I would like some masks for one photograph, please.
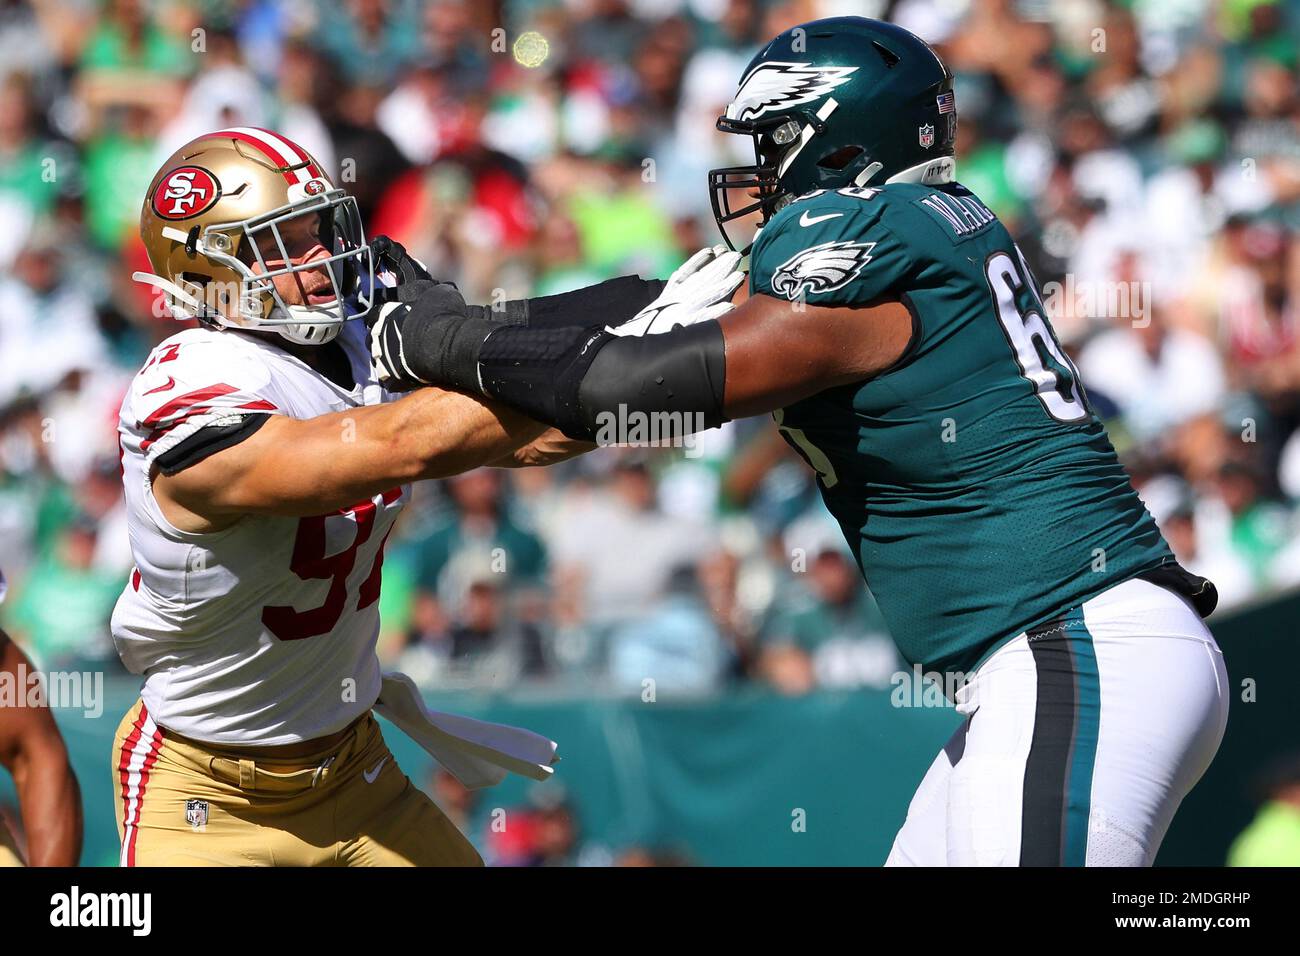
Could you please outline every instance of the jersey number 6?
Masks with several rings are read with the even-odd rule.
[[[1090,415],[1076,369],[1061,349],[1041,312],[1034,309],[1022,311],[1016,299],[1027,291],[1041,310],[1042,303],[1032,285],[1026,282],[1027,266],[1022,271],[1008,253],[998,252],[986,261],[985,268],[997,314],[1022,375],[1030,384],[1049,415],[1060,422],[1075,423],[1088,419]],[[1039,346],[1046,351],[1059,370],[1048,369],[1045,365]]]

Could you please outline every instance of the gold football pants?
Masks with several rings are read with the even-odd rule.
[[[291,759],[265,759],[252,748],[225,748],[179,737],[156,725],[141,700],[126,715],[118,728],[112,756],[122,866],[425,866],[483,865],[477,851],[430,799],[410,782],[394,761],[373,715],[367,714],[339,739],[317,753]]]
[[[8,828],[4,822],[0,819],[0,868],[7,867],[21,867],[25,865],[23,861],[19,855]]]

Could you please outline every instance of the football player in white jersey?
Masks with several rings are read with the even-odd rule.
[[[393,762],[372,714],[383,678],[375,652],[383,546],[414,480],[442,477],[545,450],[544,427],[488,401],[430,388],[396,400],[373,379],[362,321],[376,292],[376,255],[364,238],[356,204],[301,147],[268,130],[240,127],[204,135],[176,150],[154,177],[144,200],[140,230],[154,272],[134,275],[159,290],[173,317],[198,322],[155,347],[122,403],[119,428],[134,569],[112,616],[112,635],[125,665],[145,677],[141,698],[120,724],[113,760],[123,864],[419,865],[481,863],[472,846]],[[643,284],[633,297],[639,301],[663,285]]]
[[[365,240],[356,204],[300,146],[270,131],[242,126],[201,136],[177,150],[154,176],[144,200],[140,229],[153,271],[133,276],[159,290],[173,317],[198,323],[158,345],[131,384],[118,420],[134,567],[111,620],[114,641],[127,668],[145,676],[141,697],[119,726],[113,759],[122,865],[241,864],[337,865],[480,864],[474,848],[393,762],[370,710],[378,705],[430,751],[447,743],[446,726],[466,730],[474,722],[459,718],[424,737],[410,681],[383,677],[375,652],[383,547],[414,480],[449,476],[478,466],[533,464],[573,453],[572,442],[503,406],[455,392],[424,388],[399,399],[373,379],[364,318],[378,295],[444,294],[466,308],[454,286],[436,282],[394,242]],[[492,320],[529,326],[584,325],[597,313],[615,324],[703,314],[722,309],[736,282],[699,282],[732,269],[717,250],[696,255],[669,283],[624,277],[566,295],[505,303]],[[483,782],[500,778],[479,763],[484,744],[504,756],[495,766],[545,777],[555,744],[524,731],[492,725],[456,763],[441,762]]]

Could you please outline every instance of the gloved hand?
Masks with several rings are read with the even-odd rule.
[[[409,336],[418,331],[429,333],[432,325],[441,322],[453,322],[467,314],[467,305],[454,283],[434,279],[422,262],[409,254],[403,245],[385,235],[378,235],[370,242],[376,276],[388,280],[376,289],[376,303],[366,320],[370,328],[372,363],[378,382],[391,391],[405,391],[427,384],[410,366],[405,353],[403,335]]]
[[[620,325],[607,327],[608,331],[619,336],[651,334],[668,331],[675,326],[684,326],[719,318],[734,307],[730,299],[746,277],[746,273],[740,270],[741,255],[720,244],[697,252],[672,274],[661,294],[629,321]]]
[[[371,362],[375,378],[383,387],[392,392],[412,390],[424,384],[407,365],[402,347],[402,326],[412,310],[408,303],[389,301],[371,312],[371,316],[378,316],[370,325]]]
[[[374,271],[377,281],[374,293],[375,307],[370,316],[378,316],[383,305],[394,302],[412,302],[422,297],[435,287],[456,290],[455,283],[434,278],[422,262],[409,254],[403,245],[384,235],[378,235],[371,241],[370,246],[374,261]],[[377,324],[377,319],[368,319],[371,325]]]
[[[452,284],[421,280],[408,287],[408,295],[415,293],[408,301],[388,301],[370,314],[376,317],[370,327],[371,360],[377,381],[391,391],[405,391],[429,384],[449,386],[460,382],[438,374],[438,370],[418,365],[417,354],[427,361],[435,356],[439,370],[450,351],[452,338],[468,319],[468,306]]]
[[[376,235],[370,243],[371,252],[374,258],[374,270],[377,275],[387,273],[393,275],[394,283],[398,286],[419,280],[436,281],[422,262],[409,254],[402,244],[385,235]]]

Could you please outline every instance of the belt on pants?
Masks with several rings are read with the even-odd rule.
[[[258,762],[251,758],[238,758],[212,757],[209,761],[209,768],[214,777],[245,790],[288,793],[304,791],[327,783],[335,757],[329,756],[317,764],[290,771],[273,771],[258,766]]]

